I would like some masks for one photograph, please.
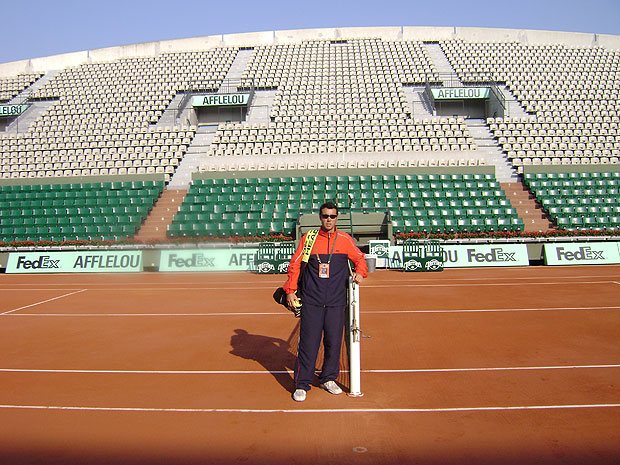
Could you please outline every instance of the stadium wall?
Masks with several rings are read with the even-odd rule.
[[[46,72],[87,63],[105,62],[123,58],[155,56],[162,53],[209,49],[224,46],[244,47],[262,45],[297,43],[306,40],[331,40],[380,37],[386,40],[421,40],[432,41],[458,39],[489,42],[502,41],[515,41],[527,44],[561,44],[574,47],[604,47],[610,49],[620,49],[620,36],[588,33],[490,28],[446,27],[403,27],[390,27],[328,28],[256,32],[197,37],[131,44],[30,59],[0,64],[0,77],[13,76],[21,73]]]

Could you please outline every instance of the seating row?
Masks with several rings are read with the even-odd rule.
[[[449,167],[486,166],[486,160],[481,158],[458,159],[450,158],[449,159],[421,158],[422,159],[396,160],[359,160],[351,159],[347,161],[337,161],[300,162],[258,163],[237,163],[234,161],[222,164],[215,164],[203,163],[200,167],[199,171],[203,172],[222,171],[247,171],[314,169],[325,169],[344,168],[355,169],[405,167]]]
[[[523,224],[493,176],[477,174],[465,175],[411,175],[326,176],[210,179],[194,180],[168,231],[169,236],[249,235],[273,233],[291,234],[300,213],[314,213],[323,202],[331,200],[351,211],[387,213],[397,232],[436,230],[452,231],[453,225],[460,231],[478,231],[493,227],[509,230],[523,229]],[[229,224],[235,225],[231,230]]]
[[[44,73],[23,73],[13,77],[8,77],[0,79],[0,102],[8,102],[30,86],[40,78]]]
[[[620,224],[620,193],[620,171],[594,171],[592,172],[532,173],[525,174],[524,181],[559,229],[584,229],[605,230],[618,229]]]
[[[2,241],[29,240],[52,240],[57,241],[87,239],[111,239],[115,240],[132,237],[148,214],[164,187],[163,181],[121,181],[117,182],[39,184],[29,185],[0,185],[0,228]]]

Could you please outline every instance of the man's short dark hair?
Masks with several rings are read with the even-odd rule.
[[[330,201],[328,201],[321,205],[319,209],[319,214],[321,213],[323,209],[335,209],[338,215],[338,209],[337,205]]]

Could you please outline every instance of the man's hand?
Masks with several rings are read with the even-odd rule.
[[[299,300],[295,293],[289,293],[291,294],[287,294],[286,299],[287,297],[287,304],[288,308],[292,311],[295,311],[299,306]]]
[[[360,284],[364,278],[363,277],[360,273],[355,272],[353,275],[353,280],[356,284]]]

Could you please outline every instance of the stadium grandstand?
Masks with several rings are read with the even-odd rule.
[[[497,29],[396,27],[276,31],[161,41],[0,64],[0,238],[5,246],[25,241],[165,241],[182,239],[296,237],[321,203],[331,198],[342,207],[359,242],[416,235],[552,235],[562,231],[614,236],[620,225],[620,37],[594,34]]]

